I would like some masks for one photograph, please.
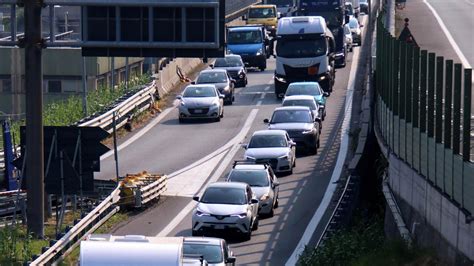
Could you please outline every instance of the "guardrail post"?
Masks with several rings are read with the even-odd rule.
[[[134,195],[135,197],[135,207],[137,208],[141,208],[142,206],[142,193],[140,188],[138,187],[134,189],[135,191]]]

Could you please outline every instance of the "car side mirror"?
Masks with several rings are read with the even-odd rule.
[[[282,17],[282,16],[281,12],[277,12],[277,17],[278,19]]]
[[[279,182],[275,181],[273,184],[274,187],[277,187],[281,184]]]
[[[214,68],[214,64],[210,64],[209,67],[213,69]]]
[[[330,96],[328,92],[323,92],[323,96],[325,97],[329,97]]]
[[[262,121],[266,124],[270,123],[269,122],[269,119],[265,119]]]
[[[233,83],[236,83],[236,80],[235,79],[231,79],[232,84]]]
[[[198,196],[194,196],[193,199],[195,201],[199,202],[199,197]]]
[[[291,147],[297,146],[296,145],[296,143],[294,141],[290,141],[289,143]]]
[[[247,149],[248,148],[248,144],[244,143],[242,143],[241,146],[242,148]]]
[[[222,99],[226,98],[225,97],[224,95],[220,94],[219,93],[219,98]]]
[[[257,204],[260,202],[256,199],[254,198],[252,199],[251,199],[250,203],[253,204]]]
[[[194,85],[197,83],[195,81],[191,81],[191,84]]]
[[[182,95],[178,95],[177,94],[176,99],[181,100],[182,100]]]
[[[246,21],[247,19],[247,15],[243,15],[242,18],[243,21]]]
[[[321,121],[322,120],[318,117],[317,116],[314,120],[314,122],[316,122],[320,123]]]
[[[231,256],[233,257],[229,257],[226,259],[226,263],[235,263],[236,261],[236,257],[235,257]]]

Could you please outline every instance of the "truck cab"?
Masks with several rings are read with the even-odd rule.
[[[276,67],[274,79],[275,83],[275,93],[277,97],[281,99],[284,95],[289,84],[293,82],[306,81],[315,81],[319,83],[324,92],[331,93],[335,80],[335,72],[334,65],[335,45],[334,36],[327,26],[324,18],[320,16],[302,16],[300,17],[289,17],[280,19],[277,31],[276,60]]]
[[[279,12],[277,10],[277,5],[252,5],[248,10],[247,14],[243,18],[246,22],[247,25],[263,25],[270,34],[271,36],[275,36],[277,24],[278,24],[278,20],[280,16]]]
[[[227,27],[227,54],[233,54],[240,55],[246,67],[254,67],[258,68],[263,72],[267,66],[266,60],[271,55],[270,41],[268,36],[264,27],[260,25],[255,25],[253,26],[247,26]]]

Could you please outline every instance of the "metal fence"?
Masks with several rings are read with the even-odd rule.
[[[462,65],[453,62],[426,50],[421,49],[403,41],[398,40],[387,31],[382,22],[382,16],[378,17],[377,28],[376,79],[376,122],[386,144],[393,153],[424,177],[434,186],[445,193],[451,200],[470,213],[474,215],[474,165],[470,152],[472,143],[471,132],[472,69],[463,69]]]

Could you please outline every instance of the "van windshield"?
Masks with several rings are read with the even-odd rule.
[[[249,9],[249,18],[272,18],[276,17],[276,15],[274,11],[274,8],[268,7],[270,8],[253,8]]]
[[[326,40],[323,38],[319,38],[317,39],[302,40],[292,39],[282,39],[277,41],[276,52],[279,57],[290,58],[299,58],[316,57],[321,56],[326,54],[327,48]]]
[[[252,31],[230,31],[228,34],[228,43],[231,44],[255,44],[262,43],[262,37],[260,33],[260,31],[254,30]]]

